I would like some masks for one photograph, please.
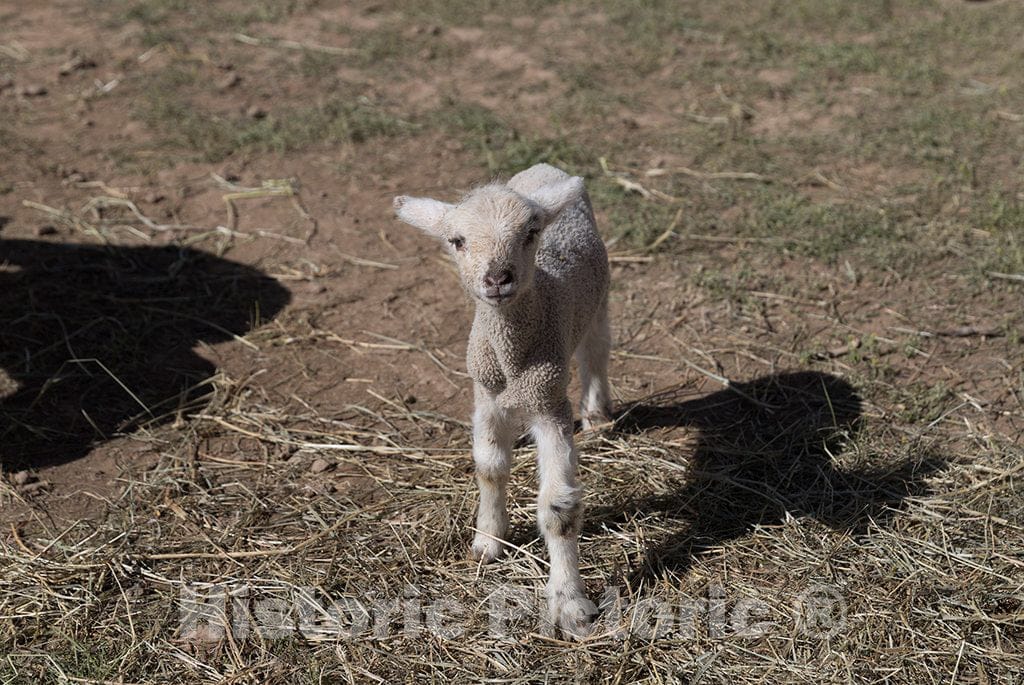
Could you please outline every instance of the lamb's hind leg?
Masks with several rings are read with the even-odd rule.
[[[575,355],[577,361],[582,391],[580,412],[584,429],[589,429],[611,421],[611,396],[607,374],[611,342],[606,303],[602,303],[590,327],[578,346]]]
[[[487,562],[498,559],[505,551],[504,540],[508,530],[507,491],[511,465],[512,448],[516,433],[516,427],[512,417],[496,403],[494,395],[481,386],[475,385],[475,407],[473,421],[473,453],[480,496],[475,535],[471,551],[471,557]]]
[[[538,501],[538,524],[547,544],[550,560],[550,576],[546,590],[551,624],[559,626],[567,635],[579,637],[586,634],[598,610],[586,596],[579,570],[578,549],[578,538],[581,526],[581,488],[577,477],[578,459],[572,436],[572,413],[567,399],[565,405],[556,415],[542,415],[532,418],[531,427],[537,444],[538,466],[540,485]]]

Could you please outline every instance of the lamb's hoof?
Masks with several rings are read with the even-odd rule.
[[[590,431],[601,430],[610,426],[614,423],[609,412],[587,412],[582,415],[581,420],[582,427],[584,431]]]
[[[501,540],[478,533],[475,537],[470,552],[470,559],[486,563],[491,563],[501,558],[505,552],[505,546]]]
[[[578,640],[583,639],[590,635],[599,612],[596,606],[580,590],[566,593],[557,593],[549,599],[549,616],[550,626],[557,626],[565,637]]]

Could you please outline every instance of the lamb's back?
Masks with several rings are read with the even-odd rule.
[[[538,270],[536,281],[537,289],[551,291],[555,307],[572,322],[568,335],[569,350],[574,349],[583,332],[606,297],[609,279],[609,270],[606,249],[597,229],[588,195],[585,191],[579,202],[563,210],[555,221],[544,230],[536,258]],[[541,187],[570,178],[568,173],[547,164],[538,164],[515,175],[508,183],[508,187],[527,197]]]
[[[585,274],[574,273],[581,270],[590,271],[596,266],[603,265],[603,271],[607,272],[607,257],[604,245],[596,229],[596,224],[588,195],[584,192],[583,197],[573,206],[563,210],[555,222],[545,229],[537,257],[537,265],[554,274],[571,274],[578,277]],[[548,164],[540,163],[520,172],[509,180],[508,187],[520,194],[528,197],[542,187],[570,178],[566,172]],[[600,279],[602,269],[598,267],[596,275]]]

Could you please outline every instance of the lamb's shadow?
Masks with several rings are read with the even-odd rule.
[[[698,398],[679,402],[679,393],[666,393],[650,401],[625,407],[615,422],[618,432],[637,433],[687,426],[697,430],[694,451],[679,457],[687,475],[671,493],[589,508],[586,518],[586,530],[594,532],[602,525],[614,526],[638,515],[651,515],[686,521],[683,528],[654,543],[635,575],[656,577],[663,570],[680,571],[689,566],[697,554],[749,532],[755,526],[783,523],[787,515],[812,517],[834,528],[856,532],[864,530],[869,521],[887,515],[907,497],[925,493],[924,479],[943,465],[941,460],[931,455],[881,467],[857,466],[857,455],[842,455],[861,423],[861,397],[849,383],[835,376],[814,372],[795,372],[764,377]]]
[[[275,280],[250,267],[192,249],[172,247],[107,247],[0,239],[0,471],[45,466],[72,461],[88,453],[97,442],[144,423],[158,423],[203,406],[211,390],[204,382],[214,375],[216,367],[193,350],[198,343],[227,341],[274,317],[290,300],[289,292]]]

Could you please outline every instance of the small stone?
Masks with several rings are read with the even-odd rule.
[[[418,54],[418,58],[423,61],[429,61],[434,59],[436,55],[434,48],[430,47],[424,47]]]
[[[327,291],[326,286],[316,281],[309,281],[302,283],[298,283],[294,286],[297,292],[301,294],[316,295],[320,295]]]
[[[74,52],[71,57],[63,64],[59,67],[59,75],[66,76],[78,70],[94,68],[97,64],[89,58]]]
[[[20,487],[20,489],[23,494],[31,494],[49,487],[49,483],[45,481],[34,481]]]
[[[312,462],[309,468],[309,471],[314,474],[324,473],[332,468],[332,464],[325,459],[319,458]]]
[[[157,204],[161,202],[165,199],[165,196],[158,192],[154,191],[146,194],[144,201],[151,204]]]
[[[405,396],[404,403],[408,405],[412,405],[416,403],[417,399],[414,395],[410,395]]]
[[[11,477],[12,482],[17,486],[23,486],[31,483],[34,479],[33,475],[27,470],[23,470],[14,473]]]
[[[0,75],[0,93],[14,86],[14,80],[12,76],[8,74]]]
[[[49,224],[44,225],[40,226],[35,230],[36,235],[40,237],[54,235],[58,233],[57,227]]]
[[[253,119],[264,119],[267,115],[267,111],[261,107],[257,105],[253,105],[248,107],[246,111],[246,116]]]
[[[32,84],[21,87],[20,94],[25,97],[38,97],[45,96],[48,92],[47,88],[40,84]]]
[[[440,25],[432,24],[430,25],[416,25],[405,31],[405,35],[408,37],[412,37],[424,35],[437,36],[441,34],[442,28]]]
[[[234,87],[241,81],[241,77],[237,73],[232,71],[222,78],[217,81],[216,85],[219,90],[227,90]]]

